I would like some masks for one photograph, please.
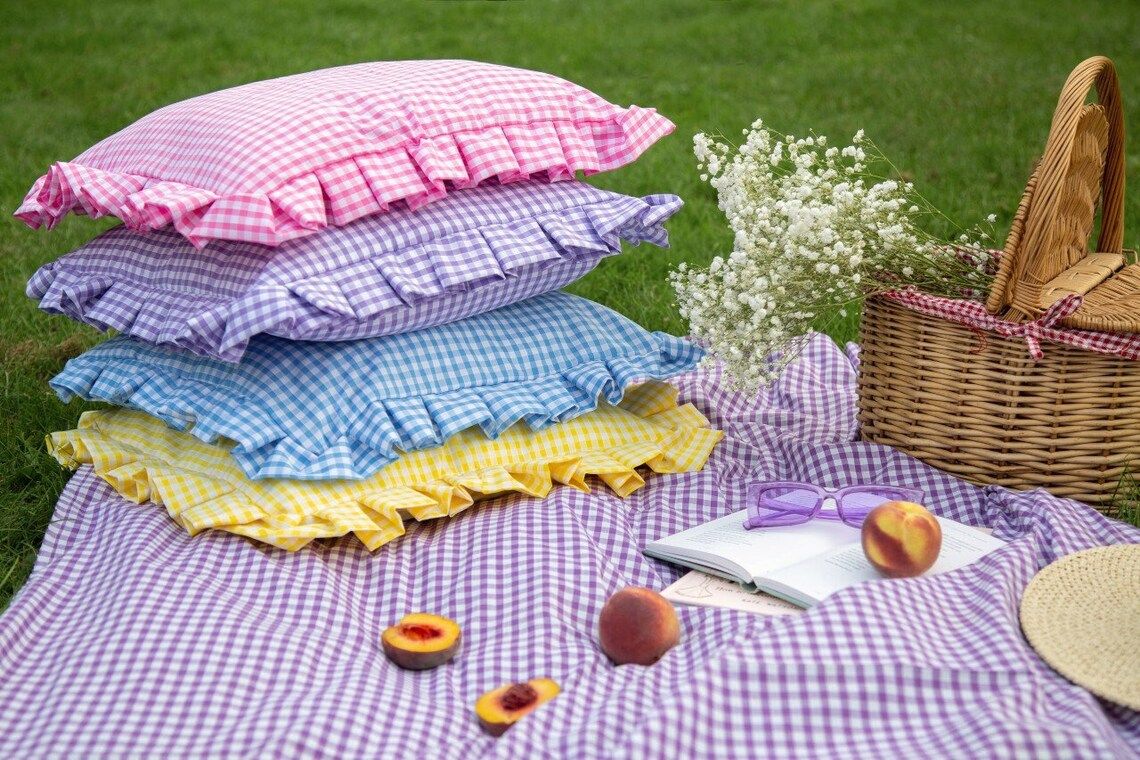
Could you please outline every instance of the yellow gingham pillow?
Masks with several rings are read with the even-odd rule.
[[[244,535],[291,551],[315,539],[353,533],[371,550],[403,534],[404,515],[420,520],[455,515],[483,497],[509,491],[545,498],[556,482],[587,492],[586,475],[596,475],[622,498],[645,484],[635,468],[643,464],[659,474],[699,471],[723,433],[709,428],[707,419],[691,404],[677,406],[677,389],[666,383],[650,382],[629,390],[619,406],[601,403],[595,411],[537,432],[520,422],[492,441],[476,428],[461,432],[439,447],[405,454],[367,479],[351,481],[251,480],[236,466],[226,446],[207,444],[142,412],[120,409],[84,413],[77,429],[48,435],[48,448],[58,461],[71,469],[87,463],[121,495],[139,504],[148,500],[165,506],[170,515],[192,535],[213,528]]]

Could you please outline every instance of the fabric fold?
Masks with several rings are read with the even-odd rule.
[[[89,465],[122,496],[137,503],[155,502],[192,535],[212,529],[234,532],[293,552],[314,539],[353,534],[372,551],[404,533],[404,519],[426,520],[456,515],[485,497],[511,491],[543,499],[559,484],[589,493],[588,477],[597,477],[622,499],[645,484],[639,466],[662,474],[700,471],[721,436],[692,405],[678,406],[677,389],[665,383],[650,382],[631,389],[620,407],[603,402],[597,409],[564,424],[536,432],[519,423],[494,440],[473,429],[453,436],[442,446],[401,456],[366,480],[352,481],[251,480],[235,465],[225,446],[211,445],[165,427],[162,422],[144,413],[128,410],[85,412],[77,429],[51,434],[46,441],[53,456],[67,468]],[[660,410],[643,416],[638,409]]]

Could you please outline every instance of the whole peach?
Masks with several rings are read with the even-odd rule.
[[[868,514],[862,526],[862,547],[869,562],[882,574],[893,578],[917,576],[929,569],[938,558],[942,541],[942,531],[937,519],[921,505],[904,501],[891,501],[878,506]]]
[[[599,621],[600,645],[603,652],[617,665],[630,664],[651,665],[661,658],[667,651],[678,643],[680,636],[680,624],[672,604],[658,593],[648,588],[630,586],[614,594],[603,607]]]

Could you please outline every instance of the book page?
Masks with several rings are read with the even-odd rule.
[[[867,560],[859,541],[831,551],[824,555],[770,572],[763,578],[755,579],[758,586],[808,605],[816,603],[839,590],[863,581],[884,578]],[[992,551],[1003,546],[1004,542],[985,531],[943,518],[938,518],[942,531],[942,545],[937,562],[923,575],[934,575],[966,566]]]
[[[814,519],[800,525],[772,528],[744,529],[743,524],[748,512],[743,510],[651,543],[645,549],[646,554],[682,564],[690,560],[724,571],[744,583],[771,571],[826,552],[859,539],[860,531],[838,521]]]
[[[694,570],[666,588],[661,593],[666,599],[679,604],[712,607],[726,608],[766,615],[779,615],[798,614],[804,612],[803,608],[791,604],[763,592],[749,590],[740,584]]]

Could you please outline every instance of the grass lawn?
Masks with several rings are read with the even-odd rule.
[[[53,233],[33,232],[9,217],[32,182],[55,160],[68,160],[99,139],[166,103],[248,81],[358,61],[406,58],[473,58],[547,71],[581,83],[617,103],[653,105],[677,122],[678,130],[632,167],[596,178],[597,183],[626,193],[675,192],[688,206],[671,224],[673,248],[665,254],[649,247],[608,261],[572,289],[621,311],[650,328],[683,332],[666,283],[666,271],[678,261],[704,262],[731,242],[709,190],[698,181],[690,151],[694,131],[721,131],[731,136],[758,116],[793,133],[812,128],[838,141],[862,127],[938,207],[969,225],[993,211],[1007,224],[1036,154],[1042,147],[1059,87],[1073,64],[1099,52],[1114,57],[1122,75],[1128,123],[1140,118],[1140,7],[1130,0],[1089,3],[1081,0],[933,3],[882,0],[749,2],[743,0],[553,1],[404,0],[395,2],[281,0],[242,4],[218,0],[90,3],[62,0],[50,6],[18,1],[5,3],[0,74],[0,320],[4,431],[0,449],[0,610],[26,578],[66,474],[44,453],[44,433],[73,426],[83,406],[59,404],[45,383],[71,357],[100,338],[92,329],[40,313],[23,294],[25,280],[38,266],[80,244],[113,221],[69,218]],[[1131,193],[1125,244],[1137,248],[1140,193]],[[1135,130],[1127,162],[1135,178],[1140,150]],[[853,319],[832,330],[840,340],[855,336]]]

